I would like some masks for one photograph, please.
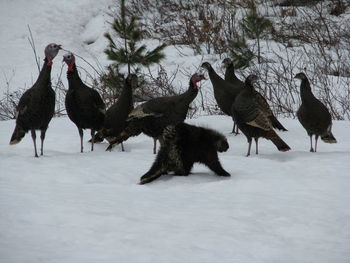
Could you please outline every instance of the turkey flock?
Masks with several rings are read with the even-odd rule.
[[[124,81],[124,87],[117,101],[107,110],[101,97],[97,91],[83,83],[78,73],[74,54],[70,52],[62,57],[67,66],[67,77],[69,86],[65,100],[66,111],[70,120],[76,125],[80,138],[80,152],[83,152],[83,129],[91,129],[91,151],[94,151],[94,143],[101,142],[105,139],[110,143],[106,150],[111,151],[114,146],[120,144],[124,152],[123,142],[129,138],[143,133],[153,138],[154,142],[153,152],[156,153],[156,142],[160,141],[162,155],[157,157],[157,175],[150,175],[140,183],[147,183],[169,171],[177,172],[182,169],[182,160],[186,159],[189,151],[196,152],[193,161],[203,162],[211,169],[218,174],[230,175],[219,165],[216,152],[225,152],[229,147],[225,137],[221,134],[215,131],[203,128],[199,132],[197,127],[190,125],[183,126],[190,104],[196,97],[199,91],[198,83],[206,78],[203,74],[196,73],[191,76],[187,90],[179,95],[154,98],[141,104],[134,108],[133,91],[138,84],[136,74],[129,74]],[[291,150],[290,146],[277,134],[275,130],[288,131],[277,119],[265,98],[256,90],[254,86],[258,80],[257,76],[252,74],[242,81],[236,76],[233,61],[225,57],[223,64],[226,70],[224,77],[219,76],[209,62],[205,62],[200,66],[207,71],[212,85],[215,99],[222,112],[233,118],[233,133],[237,135],[241,131],[247,139],[248,145],[246,156],[250,156],[252,139],[255,141],[255,151],[258,155],[258,141],[260,137],[271,141],[279,151],[285,152]],[[54,59],[62,48],[60,44],[50,43],[44,50],[45,56],[44,63],[35,84],[23,94],[18,103],[16,114],[16,124],[10,140],[11,145],[19,143],[26,133],[30,131],[34,146],[34,156],[38,157],[36,138],[36,130],[40,130],[40,156],[44,153],[44,143],[46,130],[54,114],[55,104],[55,93],[51,86],[51,71]],[[306,75],[300,71],[294,78],[301,80],[300,88],[301,104],[297,112],[298,119],[310,138],[310,152],[316,152],[318,138],[327,143],[337,143],[332,133],[332,121],[330,113],[324,104],[313,95],[309,81]],[[216,158],[218,168],[212,168],[206,151],[215,152],[211,158]],[[200,143],[191,145],[189,138],[195,138],[199,134],[205,139]],[[182,146],[184,141],[192,147]],[[185,173],[189,174],[191,167]],[[314,135],[314,145],[312,139]]]

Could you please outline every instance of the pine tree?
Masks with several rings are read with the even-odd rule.
[[[258,50],[258,63],[261,63],[261,57],[260,53],[261,53],[260,43],[261,37],[265,34],[267,30],[273,28],[272,23],[269,19],[262,16],[257,13],[255,6],[249,11],[249,12],[247,16],[239,23],[243,30],[247,35],[249,37],[257,40]]]
[[[234,59],[235,63],[235,68],[245,68],[249,66],[251,60],[255,57],[254,53],[250,49],[245,39],[243,38],[237,38],[239,39],[230,41],[229,46],[229,52],[230,56]]]
[[[125,4],[125,0],[120,0],[120,14],[116,17],[111,25],[114,32],[123,40],[123,44],[121,45],[115,41],[112,37],[110,33],[105,33],[105,37],[108,39],[109,43],[108,48],[104,50],[109,59],[114,61],[118,65],[127,65],[129,75],[131,72],[131,67],[135,65],[149,66],[154,63],[159,63],[165,56],[162,52],[166,45],[164,44],[160,45],[152,50],[148,52],[146,45],[139,46],[138,43],[142,38],[142,32],[138,27],[136,22],[137,18],[134,16],[127,14],[127,10]]]

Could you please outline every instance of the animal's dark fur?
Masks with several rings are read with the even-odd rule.
[[[148,183],[156,179],[162,175],[172,171],[177,175],[188,175],[196,161],[204,164],[207,166],[219,176],[231,176],[228,172],[224,170],[219,161],[217,152],[225,152],[230,147],[224,135],[212,130],[183,123],[180,123],[176,125],[168,125],[164,130],[160,140],[161,146],[155,161],[149,171],[141,177],[140,184]]]

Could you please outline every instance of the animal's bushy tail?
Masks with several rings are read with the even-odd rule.
[[[277,134],[277,133],[272,130],[269,133],[269,137],[266,137],[269,139],[273,142],[278,149],[280,151],[285,152],[291,150],[291,149]]]
[[[20,125],[16,124],[15,128],[11,137],[10,144],[11,145],[13,145],[19,143],[25,135],[27,131],[23,129]]]

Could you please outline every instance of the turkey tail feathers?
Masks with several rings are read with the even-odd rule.
[[[26,133],[26,132],[21,126],[17,125],[16,126],[13,133],[11,137],[10,144],[11,145],[13,145],[19,143],[25,135]]]
[[[329,133],[323,136],[321,136],[321,139],[326,143],[337,143],[337,140],[336,139],[330,131]]]
[[[291,150],[291,148],[276,134],[272,129],[272,134],[270,135],[273,135],[267,138],[270,139],[275,145],[278,149],[280,151],[285,152]]]
[[[273,127],[279,130],[284,131],[289,131],[276,119],[278,118],[274,117],[272,119],[271,117],[271,122]]]

